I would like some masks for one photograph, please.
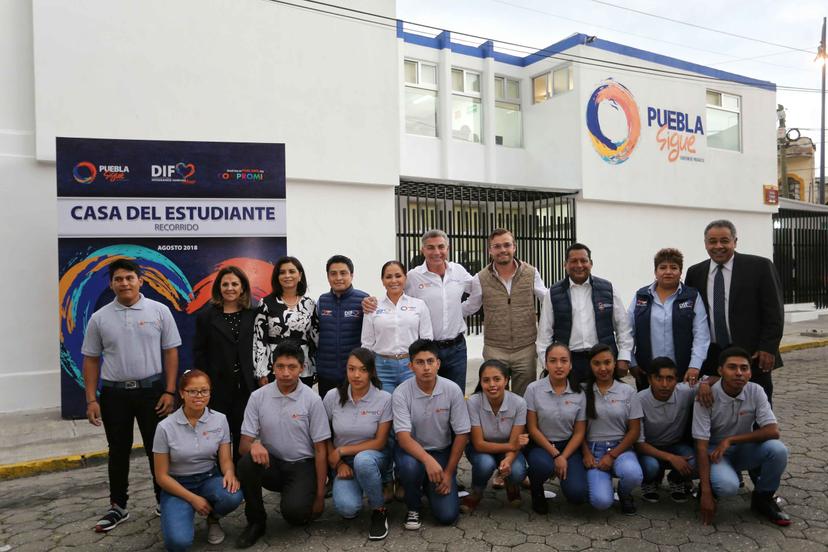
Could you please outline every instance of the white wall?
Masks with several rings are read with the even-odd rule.
[[[286,142],[288,249],[306,263],[312,296],[328,290],[323,263],[332,253],[346,253],[356,261],[356,285],[376,292],[380,264],[394,256],[394,186],[399,180],[399,128],[397,58],[394,30],[256,0],[104,1],[104,0],[0,2],[0,189],[2,193],[0,245],[13,270],[0,271],[0,283],[7,292],[7,314],[0,323],[0,349],[5,353],[0,368],[0,412],[50,407],[59,405],[56,205],[55,201],[54,144],[55,135],[148,139]],[[392,0],[364,0],[346,5],[394,16]]]
[[[629,203],[625,204],[581,200],[577,201],[577,240],[589,246],[593,254],[593,274],[611,280],[628,306],[635,290],[654,281],[653,258],[656,252],[663,247],[675,247],[684,254],[684,273],[692,265],[708,258],[703,242],[703,232],[706,225],[714,219],[729,219],[737,226],[737,251],[772,258],[772,227],[770,216],[757,212],[682,208]]]

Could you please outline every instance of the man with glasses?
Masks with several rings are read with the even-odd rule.
[[[516,249],[514,235],[508,229],[498,228],[489,235],[489,252],[492,262],[475,275],[472,281],[471,293],[463,305],[464,317],[473,314],[483,307],[484,315],[484,341],[483,360],[499,360],[508,366],[511,372],[511,391],[522,396],[526,388],[537,377],[537,360],[535,346],[537,335],[537,318],[535,306],[535,298],[542,301],[547,291],[539,272],[532,266],[515,258]]]
[[[784,327],[784,306],[779,277],[770,259],[736,252],[737,236],[735,225],[730,220],[716,220],[708,223],[704,233],[704,244],[710,258],[690,267],[687,272],[686,285],[698,289],[707,310],[710,327],[711,343],[702,371],[706,375],[716,375],[719,353],[731,345],[743,348],[751,355],[752,363],[751,381],[761,386],[772,404],[773,385],[771,373],[773,369],[782,366],[779,347]]]
[[[127,507],[129,464],[133,441],[134,424],[137,420],[153,478],[156,500],[160,498],[160,489],[154,479],[152,445],[159,419],[172,412],[178,372],[178,350],[182,342],[169,307],[144,297],[139,291],[143,283],[140,267],[135,262],[119,258],[109,265],[110,287],[115,294],[115,300],[95,312],[87,325],[82,346],[84,379],[88,421],[97,427],[103,424],[108,444],[108,466],[111,508],[95,525],[96,532],[107,532],[129,518]],[[101,385],[100,398],[98,394],[99,377]]]

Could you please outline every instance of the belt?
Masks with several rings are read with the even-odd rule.
[[[136,380],[118,381],[102,380],[101,384],[104,387],[118,389],[123,389],[127,390],[152,388],[156,382],[161,380],[161,374],[157,374],[147,378]]]
[[[393,354],[391,355],[377,354],[379,357],[392,360],[400,360],[409,358],[409,354],[407,353],[404,353],[400,354]]]
[[[464,338],[464,334],[460,332],[455,338],[444,340],[435,340],[434,343],[440,348],[447,348],[463,342]]]

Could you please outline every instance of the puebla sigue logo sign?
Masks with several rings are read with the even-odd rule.
[[[622,164],[630,158],[638,145],[641,137],[641,119],[639,107],[631,91],[620,83],[610,78],[602,82],[593,92],[586,105],[586,126],[593,148],[604,161],[612,165]],[[696,157],[696,138],[705,134],[702,115],[691,116],[688,112],[653,106],[647,106],[647,128],[657,128],[656,139],[659,151],[666,151],[668,162],[674,162],[678,159],[703,162],[703,158]],[[618,114],[623,115],[623,122],[619,127],[618,120],[613,128],[606,120]]]

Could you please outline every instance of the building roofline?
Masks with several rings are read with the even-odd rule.
[[[581,45],[669,67],[702,75],[724,81],[732,82],[771,91],[776,91],[776,86],[773,82],[760,80],[636,48],[586,35],[582,33],[576,33],[543,49],[523,57],[495,51],[493,41],[487,40],[478,46],[474,46],[452,42],[450,31],[444,31],[432,37],[406,31],[402,20],[397,20],[397,37],[408,43],[436,49],[448,49],[456,53],[481,58],[490,57],[499,62],[519,67],[526,67],[554,55],[562,53],[576,46]]]

